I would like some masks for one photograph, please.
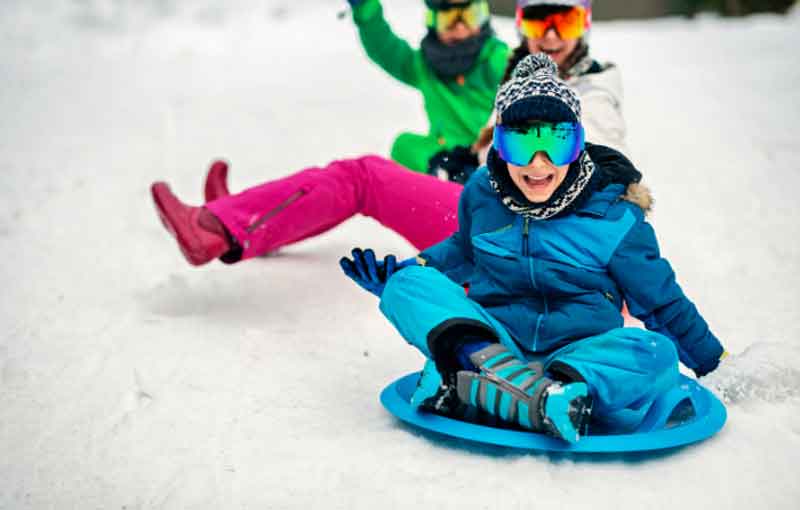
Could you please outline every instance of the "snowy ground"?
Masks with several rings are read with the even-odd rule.
[[[408,508],[422,503],[429,508],[797,508],[800,449],[800,203],[800,149],[798,145],[800,13],[744,19],[597,23],[592,38],[595,55],[614,60],[623,68],[632,155],[659,199],[654,218],[663,246],[685,289],[735,356],[706,382],[728,401],[729,424],[714,440],[665,454],[586,457],[522,453],[438,439],[403,426],[381,409],[376,397],[385,383],[420,366],[420,358],[385,322],[371,298],[339,274],[336,261],[356,243],[409,256],[405,242],[366,219],[355,219],[333,232],[263,259],[232,266],[188,267],[156,219],[147,191],[151,180],[167,179],[184,198],[199,203],[202,174],[213,157],[232,161],[232,187],[239,189],[308,165],[367,152],[385,153],[397,130],[425,128],[418,96],[387,78],[364,59],[350,22],[335,19],[343,2],[230,1],[77,2],[5,0],[0,9],[0,248],[9,258],[0,273],[0,509]],[[400,33],[416,40],[422,33],[418,2],[387,0],[389,15]],[[510,21],[498,20],[500,34],[513,39]]]

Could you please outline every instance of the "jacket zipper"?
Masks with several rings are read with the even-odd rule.
[[[528,259],[531,282],[532,282],[533,288],[539,290],[536,280],[533,258],[529,256],[529,222],[530,220],[527,216],[524,220],[523,231],[523,253]],[[547,300],[543,292],[540,291],[543,299],[544,311],[538,315],[535,328],[533,346],[533,351],[536,351],[542,322],[548,311],[548,305]]]
[[[523,231],[523,241],[522,252],[524,256],[528,257],[528,247],[529,225],[529,218],[525,216],[524,220]]]
[[[301,189],[292,194],[285,200],[272,209],[267,212],[260,217],[252,224],[246,228],[247,233],[252,233],[265,223],[266,221],[275,216],[307,193]]]

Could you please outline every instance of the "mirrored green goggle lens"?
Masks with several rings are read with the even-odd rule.
[[[507,162],[519,166],[527,166],[531,161],[536,153],[541,151],[545,152],[552,163],[557,166],[565,165],[575,161],[585,145],[585,134],[581,123],[548,123],[534,124],[523,129],[515,128],[508,128],[498,124],[495,128],[493,145],[502,159]]]

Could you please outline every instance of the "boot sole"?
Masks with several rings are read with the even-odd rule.
[[[199,240],[189,232],[176,228],[175,225],[179,223],[181,219],[170,215],[166,206],[166,201],[173,201],[180,206],[180,201],[172,193],[168,186],[164,183],[159,182],[151,185],[151,194],[154,201],[159,218],[164,226],[176,241],[181,252],[186,260],[191,264],[197,266],[205,264],[215,257],[209,257],[205,250],[197,251],[188,250],[187,246],[193,243],[199,244]],[[191,217],[185,219],[186,224],[192,221]]]
[[[151,194],[156,208],[157,214],[162,224],[174,238],[178,239],[177,233],[172,225],[168,215],[165,210],[164,201],[163,203],[162,193],[170,193],[169,189],[165,183],[156,183],[151,186]],[[159,191],[163,188],[166,192]]]

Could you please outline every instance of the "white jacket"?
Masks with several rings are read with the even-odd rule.
[[[613,64],[604,64],[602,72],[586,74],[568,79],[566,83],[575,90],[581,100],[582,118],[582,123],[586,131],[586,140],[591,143],[608,146],[628,155],[628,148],[626,142],[626,127],[622,112],[623,91],[620,70]]]

